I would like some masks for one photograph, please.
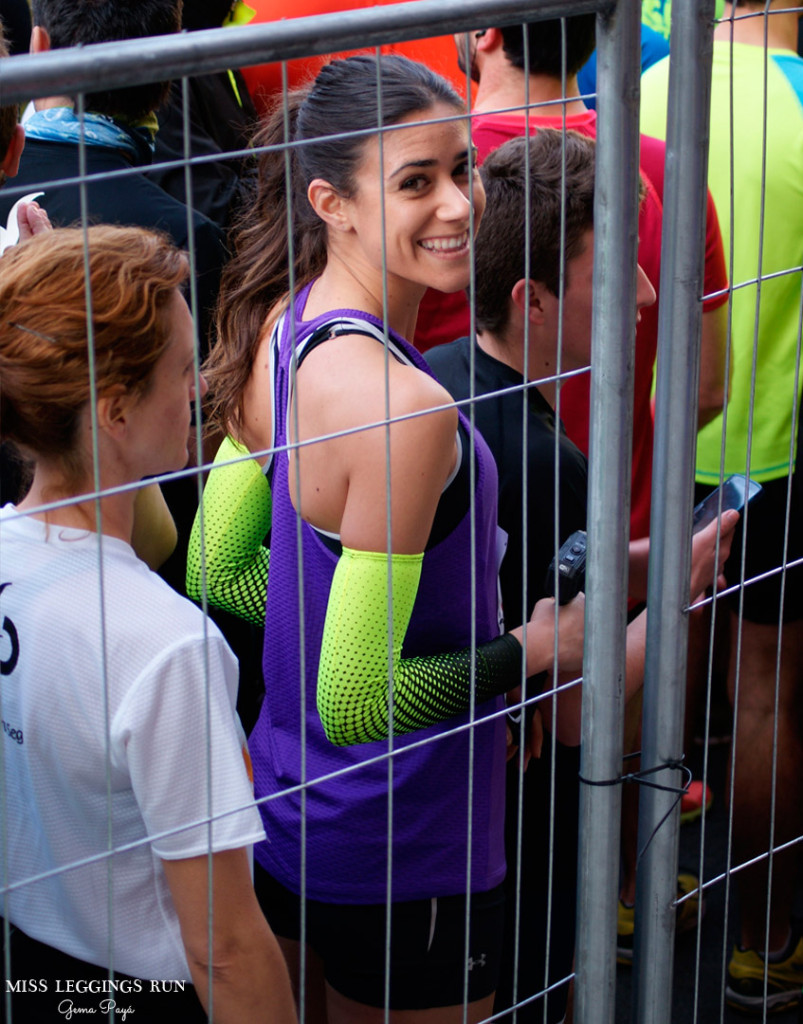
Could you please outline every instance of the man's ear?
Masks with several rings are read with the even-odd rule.
[[[51,42],[49,34],[42,26],[35,25],[32,30],[29,49],[31,54],[47,52],[51,49]]]
[[[475,34],[477,52],[489,53],[495,51],[503,46],[503,36],[501,30],[497,28],[487,28]]]
[[[17,124],[10,142],[5,154],[0,162],[0,170],[8,177],[13,177],[17,174],[21,157],[23,151],[25,140],[25,133],[22,125]]]
[[[543,283],[521,278],[514,286],[511,292],[511,300],[518,309],[524,315],[534,324],[540,324],[544,321],[547,299],[551,293]]]
[[[350,230],[351,224],[347,208],[347,199],[329,183],[322,179],[316,178],[309,185],[307,195],[314,212],[330,227],[339,231]]]

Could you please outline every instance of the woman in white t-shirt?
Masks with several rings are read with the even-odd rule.
[[[0,706],[3,746],[1,870],[4,945],[10,948],[11,982],[5,989],[16,1021],[56,1020],[67,1014],[93,1012],[99,1016],[143,1009],[142,1019],[205,1020],[212,998],[215,1022],[293,1021],[295,1013],[284,961],[253,894],[249,847],[264,836],[253,796],[241,730],[235,714],[237,663],[214,625],[149,570],[130,546],[149,504],[137,498],[140,480],[185,467],[193,400],[207,389],[195,368],[194,324],[180,289],[188,277],[187,258],[158,235],[132,228],[92,227],[87,233],[71,228],[36,238],[3,257],[0,279],[0,433],[33,462],[33,483],[24,501],[0,509]]]

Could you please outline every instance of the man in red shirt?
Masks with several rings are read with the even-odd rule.
[[[458,60],[474,81],[471,129],[479,160],[507,140],[546,127],[576,131],[596,137],[596,112],[588,109],[580,96],[576,75],[594,48],[595,14],[565,19],[565,77],[563,71],[561,20],[531,23],[528,27],[529,76],[525,71],[522,27],[490,28],[456,37]],[[665,143],[642,135],[640,165],[648,190],[639,216],[639,263],[656,290],[658,302],[644,311],[636,330],[631,527],[631,541],[648,536],[649,526],[653,438],[651,391],[657,344]],[[725,309],[728,282],[717,214],[709,193],[707,209],[704,310],[698,423],[702,424],[722,410],[724,395]],[[430,290],[420,309],[415,341],[421,351],[470,333],[468,300],[464,292],[450,298]],[[589,403],[589,378],[587,374],[564,384],[561,393],[560,416],[571,439],[588,455]]]

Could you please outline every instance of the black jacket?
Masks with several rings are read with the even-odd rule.
[[[202,162],[193,163],[191,173],[193,206],[224,229],[231,225],[256,185],[256,159],[250,155],[235,157],[228,155],[250,147],[252,134],[257,122],[257,115],[244,80],[238,71],[197,76],[188,80],[189,153],[192,158],[204,158]],[[159,128],[156,138],[155,164],[172,160],[172,166],[154,170],[153,179],[167,192],[182,202],[186,201],[184,154],[183,96],[181,82],[173,82],[166,103],[158,110]]]
[[[167,233],[178,247],[187,249],[189,234],[187,207],[164,191],[149,178],[146,167],[135,168],[121,150],[99,146],[87,146],[87,210],[90,224],[105,223],[156,229]],[[11,206],[23,194],[41,190],[46,193],[38,201],[47,212],[54,226],[68,226],[81,223],[80,187],[77,182],[58,184],[60,179],[77,178],[79,173],[79,147],[71,142],[45,141],[29,138],[26,143],[17,177],[6,182],[0,191],[0,223],[5,224]],[[211,220],[195,212],[192,218],[194,238],[199,319],[199,336],[203,356],[207,349],[209,328],[219,286],[221,270],[227,256],[223,233]]]

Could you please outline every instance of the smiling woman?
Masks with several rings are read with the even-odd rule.
[[[521,630],[499,636],[497,596],[496,470],[489,452],[409,343],[425,288],[456,291],[469,283],[473,236],[484,209],[484,192],[472,161],[464,106],[448,84],[423,66],[401,58],[358,57],[331,63],[269,123],[263,134],[259,195],[239,234],[220,297],[219,340],[208,365],[215,417],[232,434],[219,458],[233,464],[212,471],[204,497],[204,533],[196,522],[187,583],[198,595],[204,559],[210,600],[266,625],[263,664],[267,697],[249,743],[268,841],[257,846],[256,888],[292,967],[299,972],[302,892],[306,916],[308,1020],[382,1022],[387,1005],[396,1024],[430,1010],[442,1021],[469,1020],[487,1017],[496,983],[502,922],[504,729],[501,694],[552,663],[554,614],[550,602],[537,609],[523,650]],[[405,755],[393,761],[391,785],[385,755],[391,732]],[[389,973],[386,980],[387,905],[391,905]],[[292,142],[287,165],[281,143]],[[261,544],[270,529],[270,552]]]

